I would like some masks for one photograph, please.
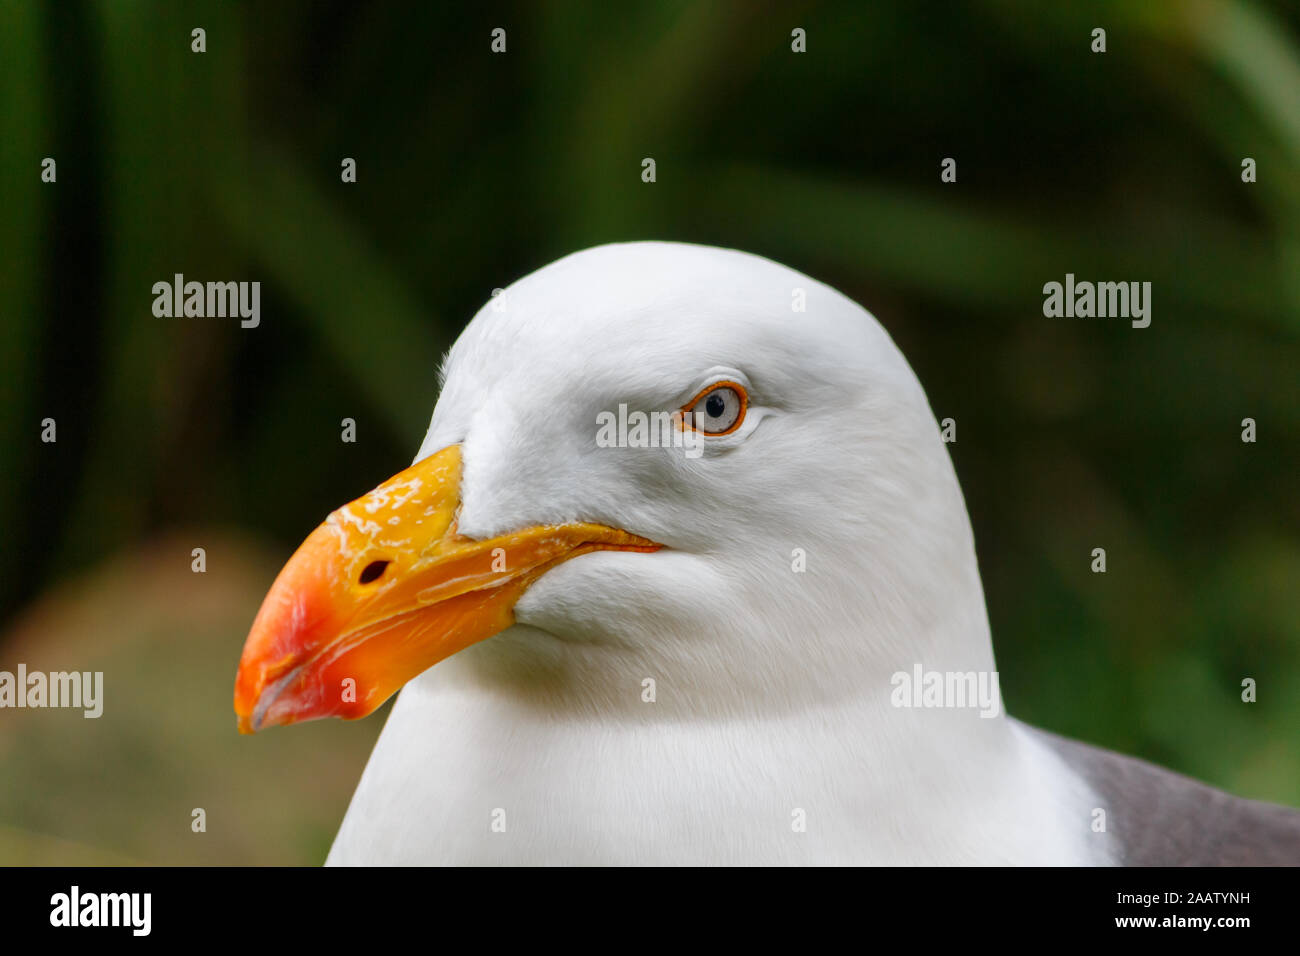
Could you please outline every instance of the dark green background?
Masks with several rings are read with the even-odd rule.
[[[0,450],[0,667],[104,669],[108,699],[99,722],[64,712],[0,711],[0,862],[319,862],[382,717],[236,738],[229,694],[243,635],[280,561],[327,512],[408,464],[429,421],[439,355],[493,290],[568,252],[611,240],[661,238],[731,246],[769,256],[834,285],[872,310],[905,350],[939,415],[959,423],[953,454],[972,515],[1007,707],[1022,719],[1164,763],[1244,795],[1300,805],[1300,519],[1296,491],[1300,282],[1300,15],[1295,4],[1250,2],[531,4],[465,12],[431,3],[111,3],[0,4]],[[179,272],[198,280],[261,280],[262,326],[244,331],[234,319],[156,319],[150,286]],[[1153,324],[1042,317],[1042,286],[1070,272],[1082,279],[1152,281]],[[1109,573],[1089,573],[1091,548],[1107,548]],[[191,548],[207,548],[208,573],[190,573]],[[39,182],[43,157],[58,160],[58,184]],[[342,157],[358,160],[358,183],[340,183]],[[507,28],[508,53],[491,54],[489,32]],[[57,444],[39,442],[42,418],[57,419]],[[357,444],[338,440],[343,417],[358,421]],[[1258,703],[1240,702],[1242,678],[1258,680]],[[1095,26],[1108,30],[1108,53],[1089,52]],[[939,164],[957,158],[958,183],[940,183]],[[1258,183],[1240,181],[1244,156],[1258,160]],[[1241,443],[1242,418],[1258,421],[1258,443]],[[807,30],[808,53],[790,52],[793,27]],[[192,28],[207,29],[207,53],[190,52]],[[658,182],[640,181],[645,156],[656,158]],[[194,807],[207,811],[207,833],[191,832]]]

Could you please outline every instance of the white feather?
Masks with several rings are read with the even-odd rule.
[[[457,441],[464,447],[460,532],[479,538],[542,523],[587,520],[619,527],[669,546],[656,554],[597,552],[548,571],[519,601],[516,626],[432,668],[403,689],[364,774],[329,858],[330,863],[879,863],[1109,863],[1088,829],[1097,799],[1060,759],[1005,715],[982,717],[977,710],[891,707],[891,676],[920,664],[928,671],[991,672],[995,667],[970,525],[959,486],[921,385],[882,327],[861,307],[819,282],[762,258],[733,251],[669,243],[629,243],[584,250],[522,279],[476,316],[448,355],[445,384],[419,459]],[[597,447],[597,414],[623,404],[647,411],[679,408],[720,367],[747,385],[753,403],[743,428],[690,459],[681,449]],[[795,548],[806,554],[806,572],[791,569]],[[641,698],[645,679],[654,680],[655,702]],[[806,294],[806,312],[792,309],[797,288]]]

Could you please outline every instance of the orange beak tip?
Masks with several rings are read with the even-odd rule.
[[[461,537],[456,529],[461,471],[460,446],[451,446],[411,466],[361,498],[337,510],[307,538],[278,575],[254,621],[241,657],[233,698],[239,733],[248,735],[270,727],[327,717],[355,720],[374,712],[409,680],[449,656],[512,625],[514,605],[535,578],[563,560],[595,550],[656,551],[661,545],[619,529],[584,523],[535,527],[481,541]]]

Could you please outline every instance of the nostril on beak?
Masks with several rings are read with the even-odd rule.
[[[364,585],[373,582],[382,576],[390,562],[386,560],[377,560],[368,564],[363,570],[359,578],[359,583]]]

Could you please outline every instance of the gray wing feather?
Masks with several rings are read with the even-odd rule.
[[[1089,783],[1105,803],[1107,829],[1122,847],[1122,864],[1134,866],[1300,866],[1300,810],[1239,798],[1148,762],[1049,733],[1030,728]]]

